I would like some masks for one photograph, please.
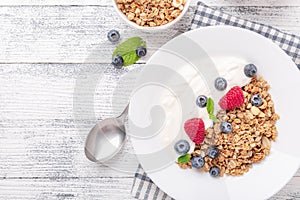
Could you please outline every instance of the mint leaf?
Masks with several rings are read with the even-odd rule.
[[[217,122],[218,121],[217,117],[213,114],[210,114],[209,117],[213,122]]]
[[[214,114],[214,103],[212,99],[212,98],[209,97],[207,101],[206,108],[209,115],[212,114]]]
[[[181,156],[178,158],[178,163],[181,164],[185,164],[189,162],[191,158],[191,155],[190,154],[186,154]]]
[[[123,60],[124,61],[123,66],[128,66],[135,63],[135,62],[139,60],[139,58],[136,54],[136,49],[141,46],[146,48],[146,43],[139,37],[133,37],[129,39],[120,44],[115,50],[112,55],[112,58],[117,55],[122,56]]]
[[[134,53],[129,53],[125,54],[122,56],[123,60],[124,61],[123,66],[128,66],[133,64],[139,60],[139,58],[136,54],[134,50]]]
[[[213,98],[208,98],[206,106],[208,114],[209,114],[209,118],[212,120],[214,121],[212,122],[217,122],[218,119],[217,118],[214,114],[214,103],[212,99]]]

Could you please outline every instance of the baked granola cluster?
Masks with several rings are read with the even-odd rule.
[[[148,27],[152,27],[159,26],[166,24],[172,21],[180,15],[183,9],[185,4],[185,0],[116,0],[117,5],[121,12],[125,14],[129,20],[134,22],[140,26]]]
[[[277,120],[279,119],[279,115],[275,113],[274,104],[268,91],[270,87],[267,82],[261,77],[253,77],[250,83],[242,87],[245,99],[245,102],[242,106],[230,111],[220,110],[217,115],[218,121],[214,123],[213,127],[206,129],[205,138],[204,142],[200,145],[196,145],[194,150],[192,156],[198,155],[205,156],[205,162],[204,167],[198,170],[208,172],[212,166],[216,166],[220,168],[220,176],[227,175],[237,176],[242,175],[250,169],[253,163],[261,162],[270,152],[271,141],[275,141],[278,133],[275,125]],[[219,156],[213,160],[205,155],[209,145],[217,146],[220,152]],[[229,121],[232,125],[232,132],[229,134],[225,134],[221,132],[220,127],[222,121]],[[259,93],[263,100],[263,104],[257,107],[252,105],[250,102],[251,96]],[[178,165],[182,168],[190,168],[192,167],[190,162]]]

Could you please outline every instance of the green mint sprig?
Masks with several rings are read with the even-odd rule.
[[[209,115],[209,117],[213,122],[217,122],[218,119],[217,118],[214,114],[214,103],[212,99],[212,98],[209,97],[207,101],[206,108]]]
[[[179,157],[177,162],[180,164],[185,164],[189,162],[191,158],[191,155],[190,154],[187,154],[183,155]]]
[[[132,37],[120,44],[114,51],[112,55],[112,58],[117,55],[121,56],[123,59],[123,66],[128,66],[133,64],[139,60],[139,58],[136,54],[136,49],[139,47],[145,47],[146,49],[146,45],[145,41],[141,40],[143,39],[139,37]]]

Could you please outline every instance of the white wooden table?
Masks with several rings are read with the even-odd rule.
[[[113,28],[119,30],[123,39],[138,35],[146,40],[150,49],[156,49],[176,35],[178,31],[182,32],[186,30],[191,19],[196,4],[194,0],[188,13],[179,25],[170,31],[153,34],[139,32],[127,26],[116,15],[109,0],[0,0],[0,199],[133,199],[130,194],[133,178],[133,174],[122,173],[90,162],[85,158],[83,150],[84,140],[89,129],[94,125],[96,118],[101,119],[115,115],[122,109],[131,90],[125,85],[119,89],[120,101],[113,112],[112,108],[111,95],[120,77],[129,71],[142,68],[144,61],[125,70],[117,71],[110,65],[110,56],[115,46],[106,41],[106,33]],[[284,31],[300,35],[300,0],[204,0],[205,3],[230,13],[277,27]],[[278,193],[271,199],[300,199],[300,170],[291,181]],[[98,85],[95,92],[94,88],[84,87],[74,96],[75,81],[81,78],[81,84],[88,86],[90,78],[85,73],[94,74],[93,78],[99,78]],[[96,98],[94,108],[92,102],[75,99],[81,96],[85,97],[95,93]]]

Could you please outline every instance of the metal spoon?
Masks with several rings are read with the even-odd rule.
[[[107,161],[113,157],[119,152],[123,145],[126,137],[126,135],[124,123],[125,119],[128,114],[129,103],[124,110],[121,115],[115,118],[109,118],[98,122],[91,130],[88,135],[86,139],[85,148],[85,154],[88,159],[94,162],[103,162]]]

